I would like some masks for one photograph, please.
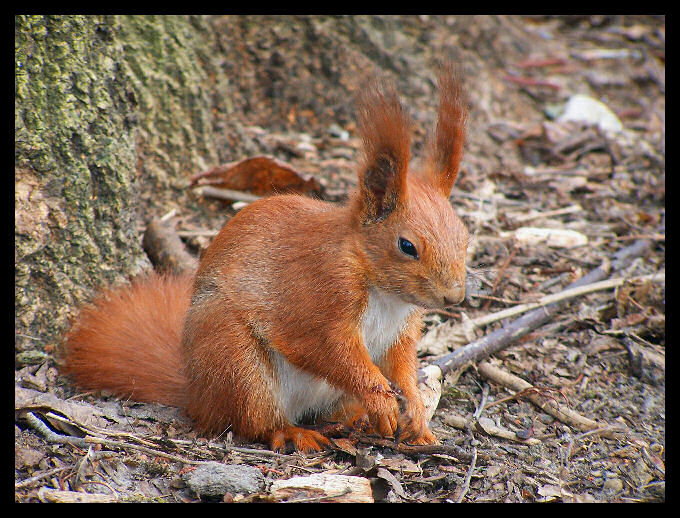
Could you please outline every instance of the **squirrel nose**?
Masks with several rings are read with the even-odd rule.
[[[460,299],[455,300],[451,298],[445,296],[444,299],[444,306],[449,306],[460,303],[463,299],[464,297]]]
[[[444,302],[444,306],[448,306],[461,303],[465,297],[465,287],[463,287],[454,289],[449,293],[443,297]]]

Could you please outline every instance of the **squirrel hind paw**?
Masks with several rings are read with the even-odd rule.
[[[401,439],[404,443],[411,445],[433,445],[440,444],[440,442],[432,432],[426,427],[421,434]]]
[[[318,452],[331,446],[330,440],[316,431],[298,427],[290,426],[274,432],[271,439],[271,450],[278,452],[284,452],[286,449],[286,444],[291,444],[294,450],[306,453]]]

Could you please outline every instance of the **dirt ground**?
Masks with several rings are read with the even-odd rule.
[[[614,275],[627,281],[574,298],[547,324],[489,358],[490,365],[529,382],[539,394],[538,404],[472,365],[446,375],[431,427],[444,446],[438,450],[405,450],[345,434],[330,451],[317,454],[273,454],[260,445],[235,443],[230,435],[211,442],[197,436],[178,410],[77,392],[51,363],[25,367],[16,372],[18,419],[15,428],[15,501],[58,501],[77,489],[96,501],[194,501],[200,498],[188,476],[205,460],[258,468],[266,482],[255,490],[233,489],[218,501],[325,500],[311,491],[280,497],[268,490],[270,481],[315,473],[341,473],[370,480],[374,500],[397,502],[665,502],[665,18],[620,16],[473,18],[423,16],[390,20],[400,31],[390,33],[377,18],[366,21],[360,33],[339,30],[342,21],[312,18],[305,23],[305,38],[269,19],[257,27],[232,16],[214,21],[224,35],[224,67],[234,67],[235,107],[229,116],[218,114],[216,122],[224,137],[222,163],[258,155],[270,155],[319,180],[328,200],[341,200],[355,183],[358,141],[350,96],[370,63],[395,81],[415,121],[413,154],[418,157],[435,114],[433,65],[441,54],[454,54],[463,70],[471,104],[466,150],[451,202],[470,230],[468,300],[451,311],[427,313],[425,333],[475,319],[556,293],[638,240],[650,241],[646,253]],[[234,208],[218,200],[197,201],[198,211],[180,210],[176,226],[192,251],[203,249]],[[595,123],[562,120],[560,112],[576,93],[602,101],[621,128],[604,129]],[[423,340],[420,366],[510,323],[513,317],[463,329],[464,337]],[[60,434],[78,438],[98,432],[99,441],[48,442],[26,415],[29,411]],[[545,242],[525,227],[568,231],[576,246]],[[552,402],[597,425],[590,428],[554,415],[544,406]],[[354,45],[343,50],[343,37]]]

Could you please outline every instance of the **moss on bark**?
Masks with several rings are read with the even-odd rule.
[[[168,200],[181,198],[187,175],[216,162],[211,116],[216,100],[227,99],[223,81],[216,80],[210,51],[212,37],[204,18],[197,17],[110,16],[16,16],[15,27],[15,342],[20,361],[59,340],[76,305],[86,299],[98,285],[116,282],[149,266],[140,244],[145,207],[166,205]]]

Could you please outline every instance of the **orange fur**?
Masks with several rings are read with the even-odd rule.
[[[298,425],[306,420],[343,414],[348,420],[364,415],[375,432],[417,443],[437,442],[426,423],[416,383],[416,344],[421,329],[421,307],[439,307],[461,301],[464,295],[467,231],[447,200],[461,159],[465,110],[456,78],[448,68],[440,80],[443,90],[432,160],[424,171],[413,175],[409,170],[409,120],[394,90],[382,86],[367,90],[359,105],[359,125],[364,145],[364,158],[360,167],[358,189],[343,206],[294,195],[276,196],[247,205],[223,227],[203,256],[194,280],[153,275],[126,288],[108,291],[83,313],[66,341],[66,368],[81,387],[107,389],[137,399],[183,406],[201,431],[214,435],[229,430],[251,440],[268,440],[274,449],[282,449],[287,442],[302,451],[315,451],[329,444],[321,435]],[[408,239],[418,252],[417,258],[401,250],[400,239]],[[395,390],[404,398],[401,408]]]
[[[439,79],[440,99],[438,117],[435,134],[430,141],[429,150],[429,172],[434,182],[439,186],[441,193],[448,197],[451,190],[457,178],[460,162],[462,158],[467,116],[467,102],[464,91],[460,82],[457,78],[458,74],[454,65],[450,63],[445,63],[440,70]]]
[[[79,386],[88,389],[107,389],[117,394],[140,401],[157,402],[177,406],[183,405],[186,382],[182,374],[182,364],[180,354],[181,331],[185,314],[190,302],[192,279],[188,276],[167,276],[152,274],[136,280],[129,286],[105,291],[98,296],[92,304],[82,309],[75,326],[71,329],[65,340],[65,373],[70,375]]]

